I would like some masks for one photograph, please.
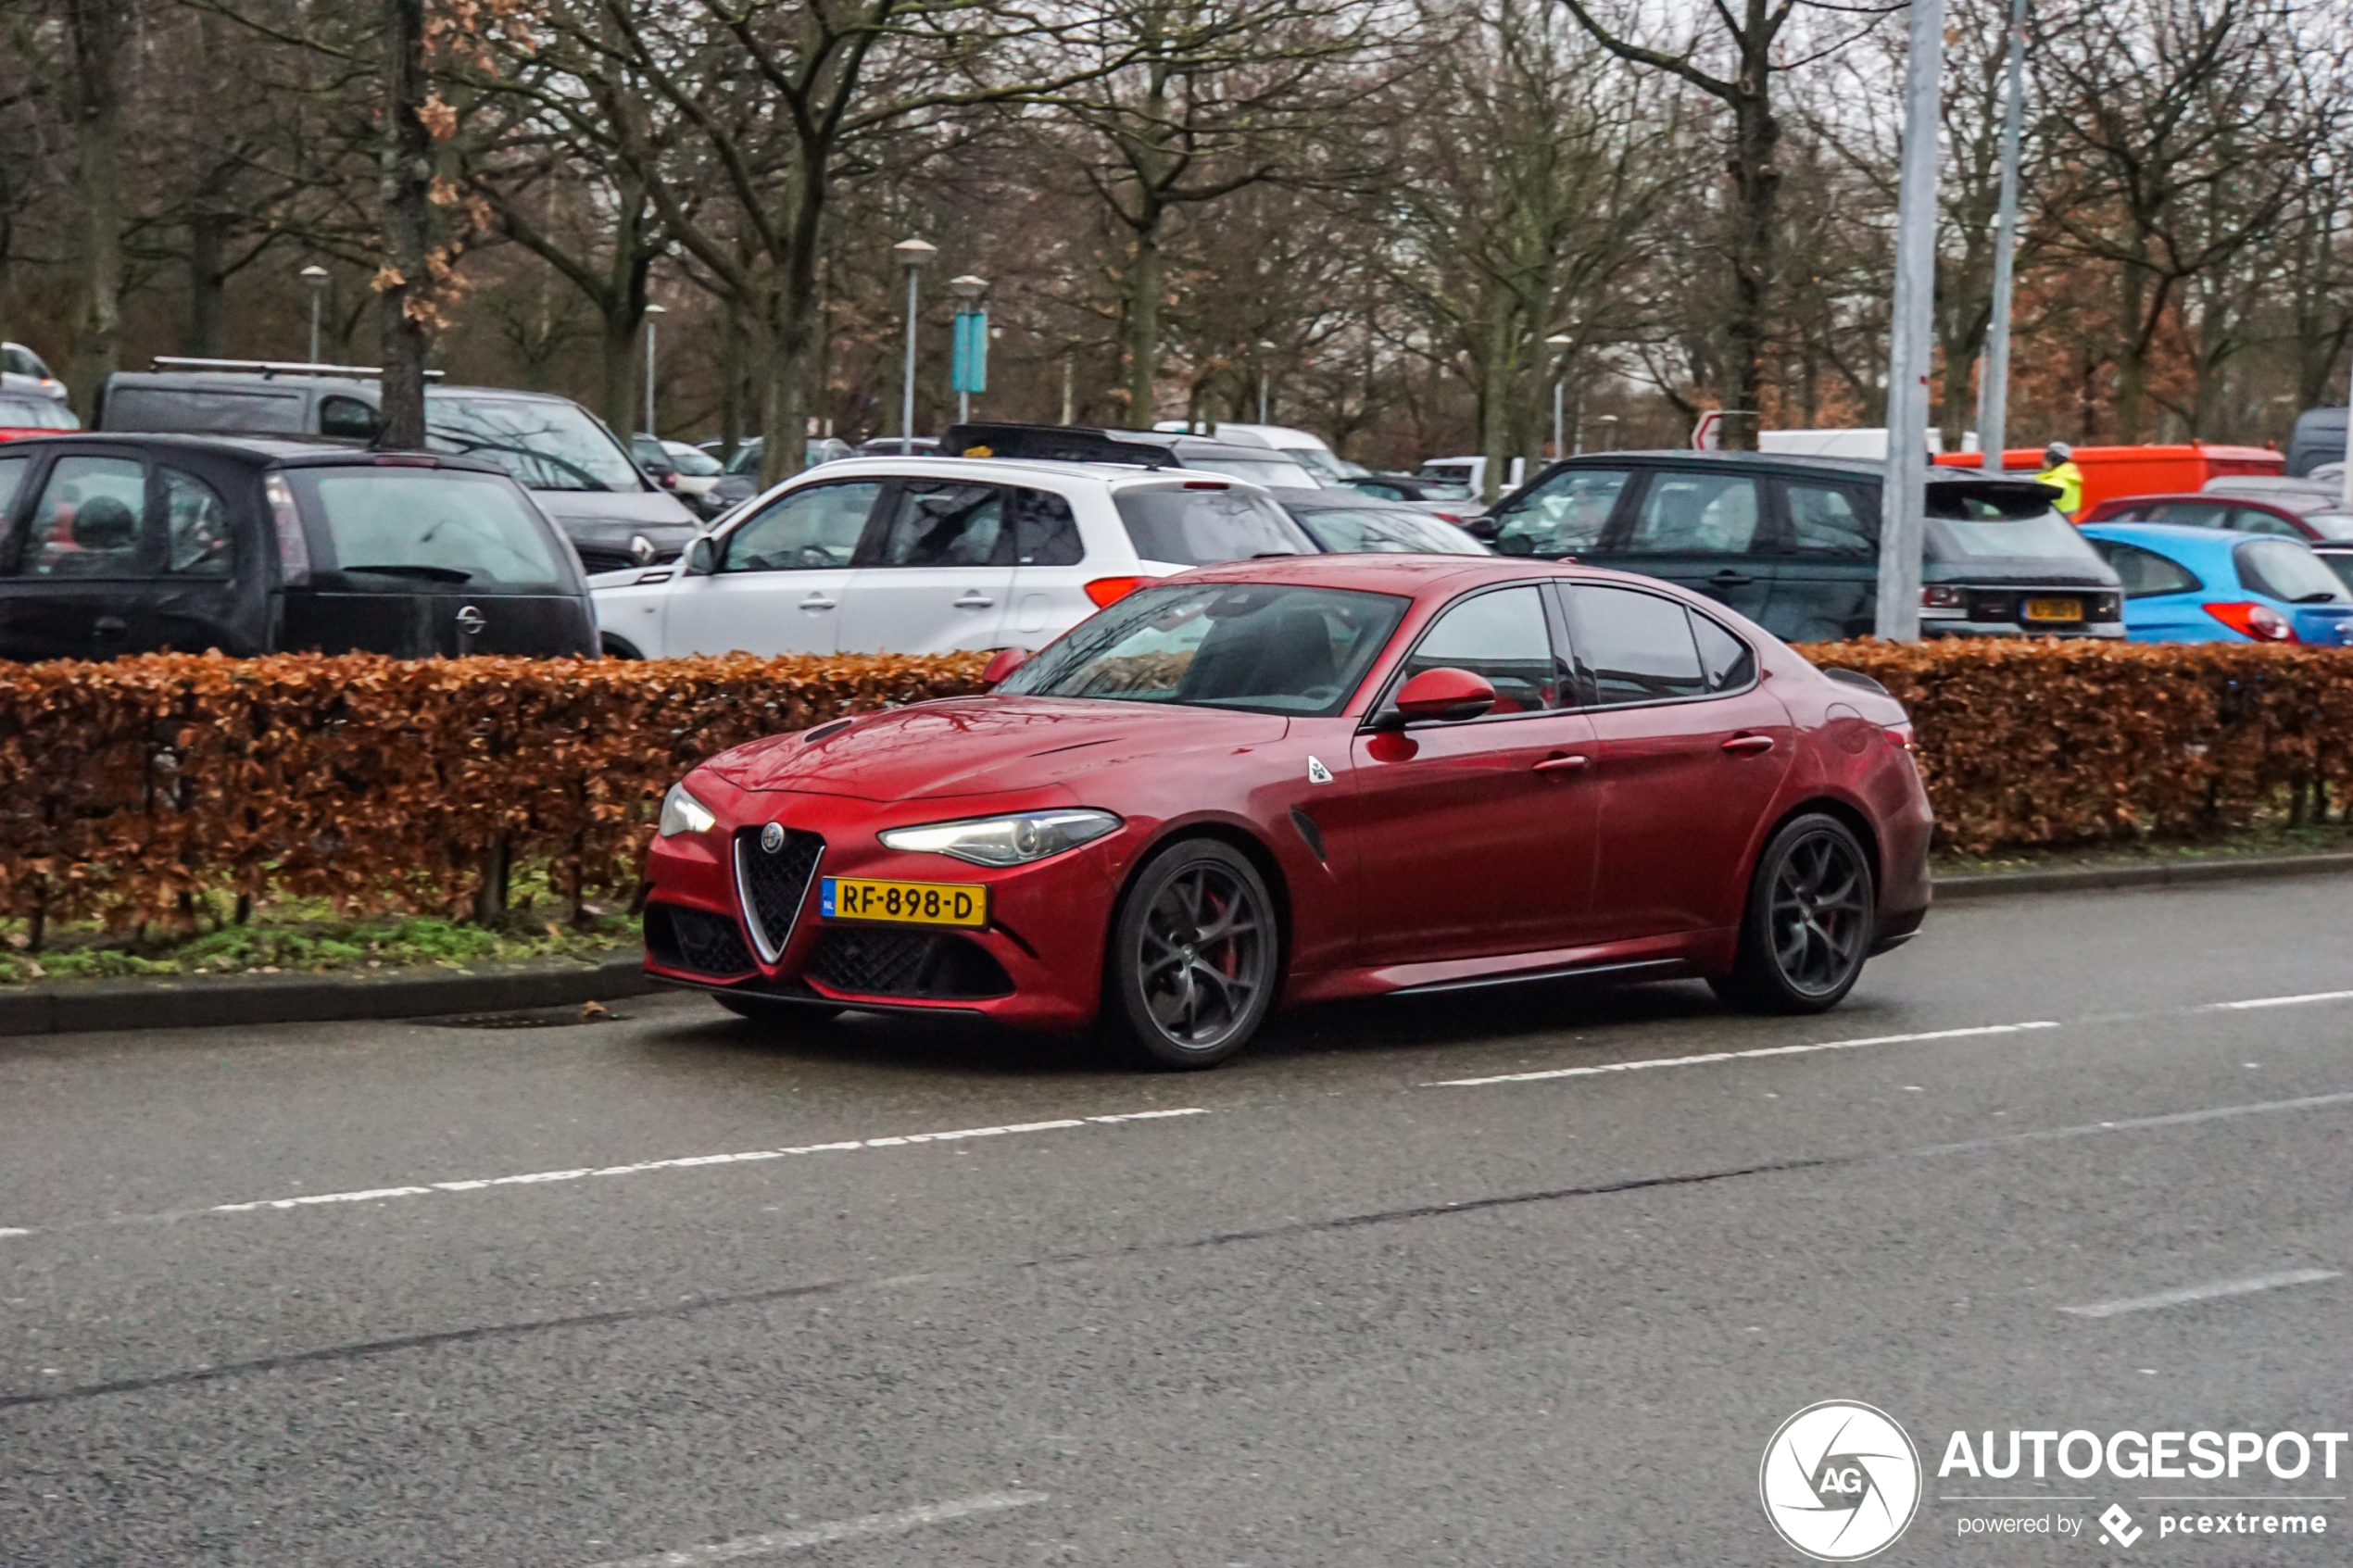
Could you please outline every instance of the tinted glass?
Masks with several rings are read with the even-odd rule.
[[[1482,555],[1488,553],[1484,546],[1453,525],[1418,512],[1368,508],[1294,507],[1293,515],[1327,550],[1338,553],[1412,553]]]
[[[2186,526],[2221,528],[2225,526],[2231,508],[2224,503],[2204,501],[2155,502],[2134,508],[2133,515],[2139,520]]]
[[[1197,565],[1277,554],[1316,554],[1313,544],[1272,501],[1241,491],[1151,487],[1117,491],[1114,500],[1137,554],[1142,559],[1178,565]]]
[[[2094,541],[2096,549],[2118,573],[2128,600],[2197,590],[2203,586],[2198,578],[2181,564],[2145,547],[2115,541]]]
[[[1066,566],[1080,564],[1084,558],[1084,545],[1068,501],[1059,494],[1019,488],[1012,493],[1016,561],[1019,565]]]
[[[300,393],[260,389],[248,390],[211,386],[180,387],[131,385],[112,388],[106,397],[102,419],[103,428],[125,431],[299,433],[304,430],[305,404]]]
[[[2353,552],[2334,552],[2322,556],[2322,562],[2345,583],[2348,590],[2353,590]],[[0,478],[0,487],[4,487],[6,482]]]
[[[2098,555],[2067,518],[2044,503],[2041,510],[2010,511],[2007,496],[1998,501],[1940,495],[1931,491],[1925,532],[1927,548],[1931,558],[1948,561],[1975,558],[2036,558],[2070,564],[2095,562]]]
[[[695,477],[710,477],[718,475],[723,468],[716,458],[696,448],[673,444],[664,444],[664,455],[681,474]]]
[[[1782,487],[1791,530],[1792,546],[1798,554],[1875,559],[1878,546],[1878,517],[1868,512],[1865,498],[1843,487],[1785,481]]]
[[[555,537],[512,484],[496,476],[447,470],[372,468],[287,470],[303,513],[311,521],[314,542],[324,534],[325,552],[314,552],[314,566],[361,577],[371,591],[393,591],[393,585],[561,588],[572,581]]]
[[[2231,509],[2227,527],[2236,532],[2301,540],[2305,533],[2288,520],[2268,510],[2247,507],[2235,507]]]
[[[1053,643],[996,689],[1002,693],[1223,707],[1284,714],[1326,715],[1340,709],[1390,638],[1410,601],[1393,596],[1286,585],[1206,583],[1146,589],[1128,596]]]
[[[372,440],[379,432],[379,420],[376,411],[362,400],[346,396],[328,396],[321,401],[319,415],[321,433],[331,437],[358,440]]]
[[[1484,677],[1496,689],[1498,699],[1491,712],[1497,714],[1547,709],[1563,706],[1566,682],[1554,653],[1541,591],[1534,584],[1477,594],[1450,607],[1435,621],[1401,668],[1403,680],[1438,667],[1462,669]]]
[[[53,398],[18,395],[0,395],[0,428],[56,430],[72,430],[80,428],[78,420],[65,404]]]
[[[537,490],[643,492],[646,484],[626,452],[602,426],[577,406],[563,400],[465,396],[427,393],[427,445],[435,450],[466,453],[496,463],[526,486]]]
[[[136,575],[139,533],[145,502],[145,465],[134,459],[106,457],[74,456],[58,458],[50,470],[34,512],[21,571],[36,577],[121,577]]]
[[[875,483],[816,485],[782,495],[728,534],[722,547],[721,572],[848,568],[882,487]]]
[[[733,458],[726,462],[724,470],[726,473],[758,475],[761,464],[761,442],[756,438],[740,444]]]
[[[1756,663],[1755,653],[1745,642],[1705,615],[1693,613],[1690,619],[1709,692],[1726,692],[1743,689],[1755,680]]]
[[[1748,552],[1755,540],[1759,517],[1757,483],[1753,476],[1659,470],[1652,475],[1638,509],[1626,549],[1636,554],[1678,555]]]
[[[19,486],[31,465],[29,457],[0,457],[0,522],[5,522],[6,514]]]
[[[1500,528],[1493,546],[1500,554],[1554,557],[1591,551],[1599,546],[1604,529],[1629,476],[1629,470],[1580,468],[1558,471],[1530,491],[1491,514]]]
[[[209,483],[197,477],[169,467],[158,470],[163,487],[167,534],[165,572],[175,576],[228,577],[233,561],[228,505]]]
[[[1003,492],[994,485],[912,481],[901,483],[896,490],[892,514],[875,564],[887,567],[970,567],[1012,563],[1012,538],[1007,529]]]
[[[2308,546],[2288,541],[2261,539],[2238,546],[2233,553],[2239,576],[2245,587],[2288,602],[2341,602],[2347,597],[2342,583]]]
[[[1708,686],[1686,613],[1680,603],[1653,595],[1608,586],[1578,584],[1571,590],[1578,661],[1594,688],[1597,702],[1608,705],[1703,696]]]
[[[1385,499],[1405,499],[1404,493],[1396,485],[1371,480],[1356,480],[1350,482],[1350,486],[1362,493]]]

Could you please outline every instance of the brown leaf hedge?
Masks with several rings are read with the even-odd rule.
[[[645,662],[283,656],[255,659],[160,655],[106,663],[0,664],[0,918],[128,923],[183,918],[195,896],[325,897],[350,909],[456,910],[468,907],[486,864],[531,864],[576,895],[634,889],[661,794],[696,761],[745,740],[865,710],[977,689],[981,657],[719,658]],[[2163,646],[1993,641],[1903,646],[1857,642],[1806,649],[1817,663],[1847,665],[1879,679],[1911,709],[1944,843],[1968,851],[2225,832],[2293,801],[2298,811],[2353,783],[2353,652],[2233,645]]]

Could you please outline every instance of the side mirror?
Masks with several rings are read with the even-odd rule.
[[[1491,709],[1498,698],[1495,690],[1486,679],[1471,671],[1452,666],[1428,670],[1409,679],[1398,692],[1393,705],[1402,721],[1460,721],[1478,718]]]
[[[983,671],[982,678],[985,687],[993,688],[1029,660],[1032,656],[1030,650],[1019,647],[1006,647],[998,650],[991,658]]]
[[[716,567],[716,551],[711,537],[705,535],[695,539],[685,553],[684,576],[702,576],[713,574]]]
[[[1502,524],[1491,516],[1482,515],[1461,524],[1465,531],[1473,537],[1486,543],[1493,544],[1502,533]]]

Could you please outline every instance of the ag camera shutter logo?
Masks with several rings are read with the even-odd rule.
[[[1874,1555],[1901,1537],[1914,1516],[1920,1498],[1923,1471],[1915,1447],[1899,1424],[1876,1407],[1831,1399],[1805,1408],[1783,1423],[1769,1441],[1760,1469],[1760,1496],[1769,1522],[1789,1545],[1815,1561],[1853,1562]]]

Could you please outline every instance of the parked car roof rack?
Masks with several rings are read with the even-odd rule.
[[[940,452],[952,455],[974,454],[975,447],[997,458],[1096,463],[1122,463],[1151,468],[1182,466],[1168,445],[1149,438],[1135,439],[1097,428],[1014,423],[978,422],[951,425],[940,436]]]
[[[381,367],[351,366],[305,362],[251,360],[171,356],[155,356],[150,363],[155,370],[205,371],[275,375],[309,375],[348,377],[380,377],[383,372]],[[427,380],[441,380],[447,372],[429,369],[423,372]]]

